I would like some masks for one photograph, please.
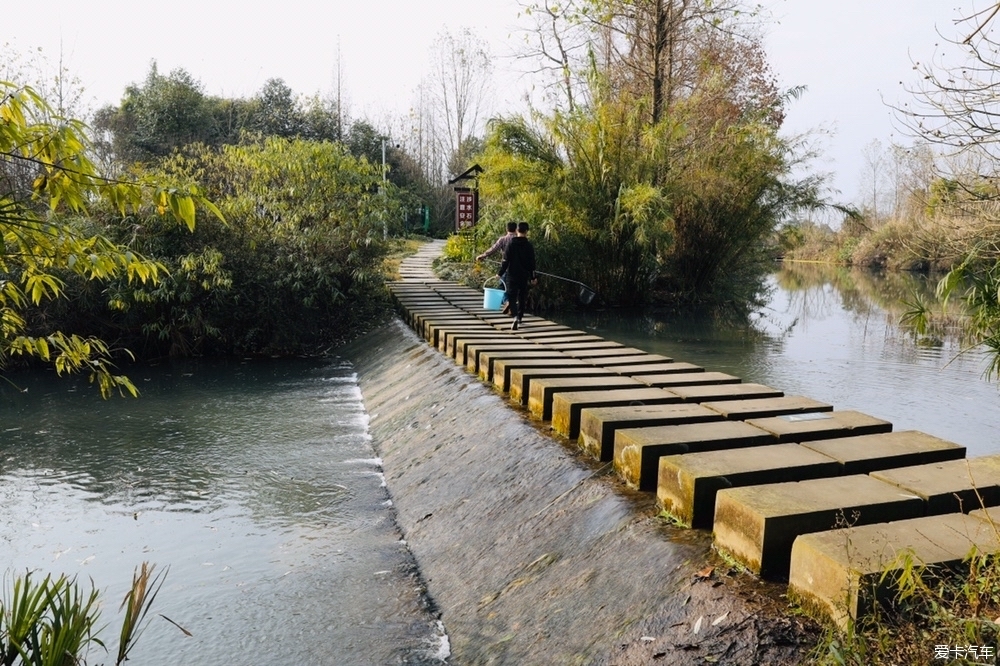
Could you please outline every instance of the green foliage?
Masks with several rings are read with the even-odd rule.
[[[150,220],[118,227],[119,237],[134,236],[136,244],[168,266],[171,276],[153,288],[118,282],[113,290],[113,306],[120,310],[116,337],[141,340],[147,354],[276,354],[316,352],[347,336],[384,303],[380,262],[386,251],[385,232],[400,233],[401,201],[391,183],[383,187],[379,166],[351,156],[341,144],[269,137],[215,150],[194,145],[162,164],[163,179],[198,179],[217,202],[228,223],[201,220],[193,234],[179,235]]]
[[[593,103],[537,120],[537,127],[520,118],[493,122],[480,162],[487,171],[480,180],[487,228],[494,232],[507,219],[523,219],[532,224],[540,266],[557,266],[569,276],[594,286],[605,301],[625,305],[645,302],[653,289],[667,289],[678,300],[716,300],[751,297],[768,254],[766,243],[777,223],[794,211],[819,206],[816,179],[793,181],[790,175],[795,159],[795,146],[779,137],[769,115],[711,116],[705,108],[719,101],[710,94],[675,102],[672,113],[654,125],[647,124],[648,112],[641,100],[622,101],[604,97],[597,78]],[[471,238],[478,246],[484,239],[478,233]]]
[[[996,249],[986,245],[969,254],[964,261],[945,275],[938,284],[938,294],[943,300],[959,294],[968,315],[965,322],[971,342],[966,346],[966,350],[984,348],[989,356],[989,363],[985,375],[992,380],[1000,377],[1000,259],[996,259]],[[915,309],[916,320],[921,321],[919,309]]]
[[[99,636],[100,630],[97,625],[101,612],[100,596],[96,589],[85,590],[72,578],[62,575],[56,578],[48,575],[39,581],[30,571],[22,576],[14,577],[0,600],[0,662],[5,666],[65,666],[86,664],[86,658],[91,646],[105,647]],[[121,606],[126,611],[119,637],[119,647],[115,664],[123,664],[145,625],[144,620],[165,578],[165,571],[153,576],[154,567],[144,562],[133,576],[133,582]]]
[[[168,186],[149,179],[113,180],[102,177],[88,155],[90,147],[84,125],[78,121],[59,117],[35,91],[0,81],[0,313],[0,373],[9,365],[14,357],[33,357],[52,364],[59,373],[86,371],[106,398],[115,390],[136,394],[136,389],[126,377],[113,374],[109,346],[99,338],[60,330],[42,315],[45,306],[66,295],[67,282],[94,283],[117,279],[134,287],[156,285],[164,276],[164,266],[123,244],[116,243],[89,227],[92,214],[120,219],[130,215],[144,215],[164,225],[194,227],[197,206],[218,214],[218,210],[194,186]]]

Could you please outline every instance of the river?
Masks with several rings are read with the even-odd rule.
[[[933,335],[917,336],[899,322],[917,295],[938,312],[943,306],[934,296],[935,278],[909,273],[875,274],[864,270],[813,264],[789,264],[769,278],[770,301],[747,319],[731,319],[709,312],[657,315],[593,311],[567,313],[554,317],[562,323],[653,352],[776,388],[790,395],[802,395],[829,403],[839,410],[857,410],[892,422],[895,430],[918,430],[967,446],[969,456],[1000,453],[1000,393],[996,379],[992,381],[983,376],[988,364],[984,354],[976,349],[962,354],[963,342],[955,304],[949,304],[935,321],[940,323]]]
[[[16,376],[17,388],[0,386],[0,562],[8,575],[28,569],[71,574],[105,592],[104,621],[112,624],[105,638],[113,644],[116,610],[135,566],[146,560],[170,571],[131,662],[144,665],[441,663],[448,653],[447,636],[427,598],[412,557],[394,522],[394,511],[367,428],[368,419],[351,366],[335,359],[172,363],[128,370],[143,397],[102,401],[83,379],[57,379],[44,372]],[[748,320],[729,320],[705,313],[656,316],[590,310],[554,316],[569,325],[692,363],[892,421],[896,430],[916,429],[963,444],[972,456],[999,452],[1000,400],[996,385],[983,378],[984,357],[974,354],[955,357],[962,343],[958,332],[945,328],[932,338],[917,338],[898,325],[903,300],[917,292],[932,300],[932,282],[914,275],[874,276],[866,273],[798,266],[773,275],[771,301]],[[93,653],[90,663],[108,663],[103,654]],[[163,617],[189,630],[189,638]]]
[[[137,565],[146,560],[170,572],[154,606],[148,631],[140,639],[129,663],[148,665],[283,664],[351,664],[442,663],[448,643],[428,604],[412,558],[395,525],[392,505],[367,430],[368,419],[351,366],[339,361],[271,361],[177,363],[129,370],[143,397],[102,401],[85,381],[36,374],[16,377],[21,394],[6,386],[0,400],[0,557],[6,573],[34,570],[75,575],[89,590],[89,580],[105,593],[104,622],[111,624],[103,639],[115,644],[118,605]],[[90,653],[90,663],[114,662],[99,651]],[[190,638],[165,618],[185,628]]]

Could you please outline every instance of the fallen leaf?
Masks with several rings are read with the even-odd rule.
[[[714,571],[714,566],[709,566],[697,572],[694,577],[701,580],[707,579],[711,577]]]
[[[700,616],[696,622],[693,631],[693,633],[697,634],[700,632],[704,618],[704,616]]]
[[[717,626],[722,622],[725,620],[729,613],[729,611],[727,611],[717,618],[712,622],[712,626]]]

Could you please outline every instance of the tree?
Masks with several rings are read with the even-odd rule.
[[[449,173],[452,177],[465,170],[470,155],[462,153],[471,137],[481,131],[484,118],[488,111],[488,93],[490,89],[492,68],[490,55],[480,39],[468,29],[464,29],[457,36],[445,31],[437,37],[432,55],[432,71],[423,84],[433,111],[434,138],[443,161],[434,166],[440,179],[448,164],[462,164],[458,172]]]
[[[251,128],[265,136],[276,136],[286,138],[291,138],[303,135],[305,128],[305,119],[300,111],[291,88],[281,79],[269,79],[254,99],[255,111],[250,124]]]
[[[58,373],[85,371],[106,398],[114,390],[136,394],[135,386],[124,376],[112,374],[111,347],[103,340],[48,328],[45,318],[36,316],[39,305],[62,297],[67,278],[75,277],[89,282],[120,278],[132,283],[156,284],[164,274],[162,265],[93,231],[93,211],[112,216],[125,216],[148,206],[193,230],[197,204],[219,214],[195,187],[167,187],[151,181],[124,181],[102,178],[88,155],[87,129],[80,121],[62,118],[32,89],[0,82],[0,236],[4,245],[0,246],[0,373],[17,357],[33,357],[52,364]]]

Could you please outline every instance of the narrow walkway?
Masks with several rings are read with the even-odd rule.
[[[407,261],[403,280],[390,285],[404,320],[425,340],[560,436],[579,446],[584,453],[610,466],[629,487],[654,495],[656,504],[682,524],[713,530],[715,547],[765,579],[789,582],[789,592],[809,608],[843,625],[867,605],[866,593],[901,552],[910,551],[927,564],[958,563],[973,546],[985,552],[1000,552],[1000,541],[989,520],[999,519],[1000,491],[1000,455],[965,460],[965,447],[918,432],[892,432],[892,423],[859,412],[838,410],[804,396],[785,396],[782,391],[610,341],[536,317],[527,317],[519,331],[509,331],[510,318],[484,308],[481,292],[426,276],[439,245],[429,245]],[[947,534],[946,548],[918,534]]]

